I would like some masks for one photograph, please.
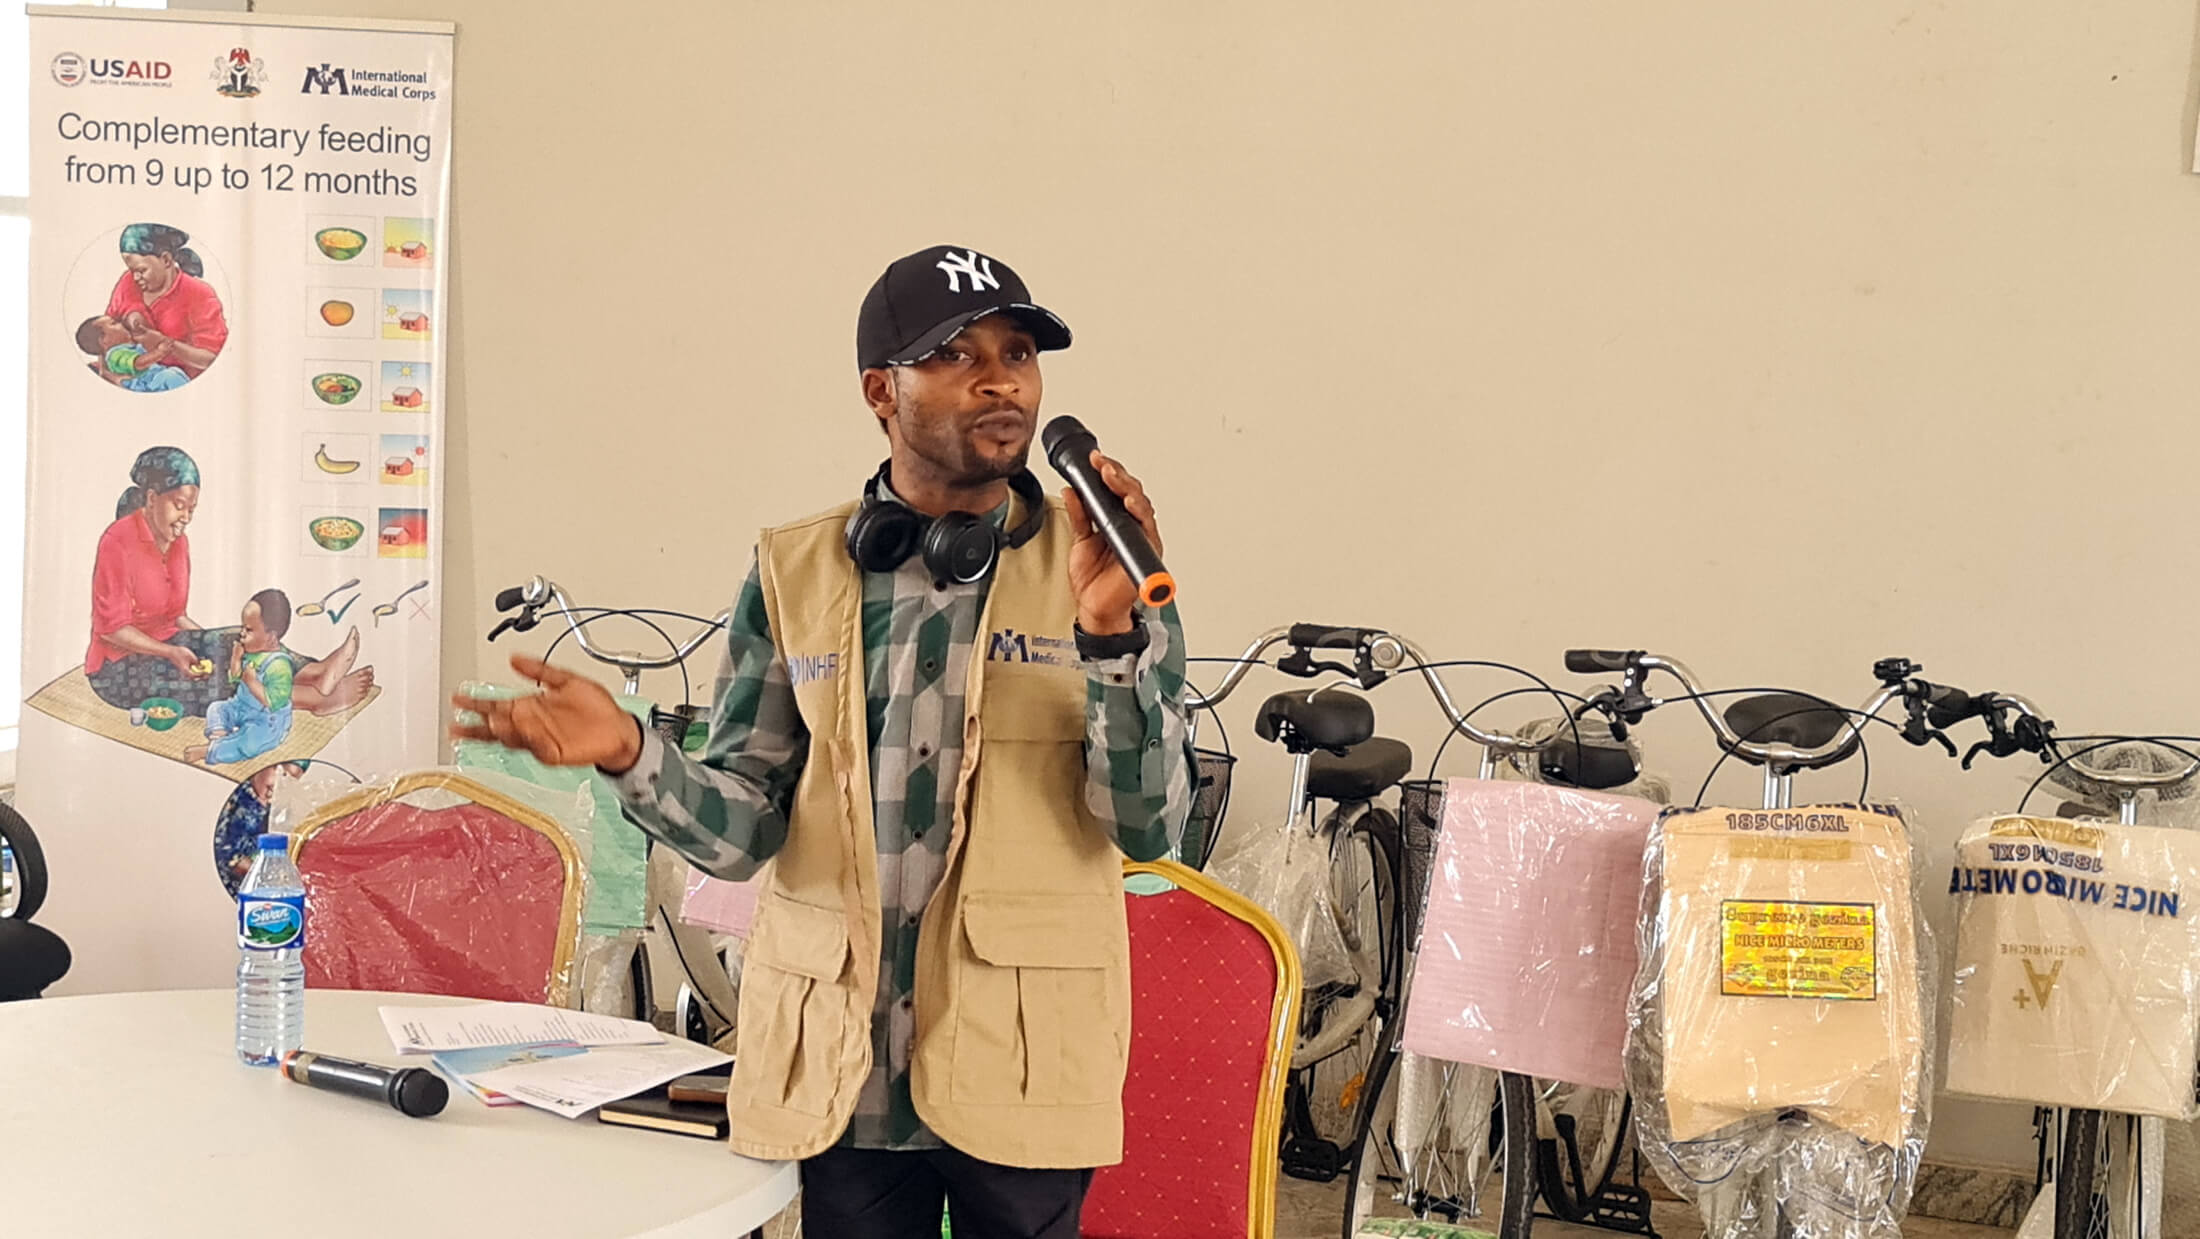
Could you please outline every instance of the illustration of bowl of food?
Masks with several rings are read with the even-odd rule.
[[[356,230],[343,227],[334,227],[321,230],[315,234],[315,241],[320,250],[329,258],[339,261],[347,261],[359,255],[367,244],[367,238]]]
[[[334,475],[343,475],[355,472],[360,468],[363,462],[359,460],[342,460],[330,456],[325,445],[321,444],[314,457],[314,464],[323,472]]]
[[[155,731],[166,731],[176,726],[184,716],[180,702],[166,697],[155,697],[144,700],[138,709],[144,711],[145,725]]]
[[[353,375],[338,373],[325,373],[313,377],[312,386],[315,393],[326,404],[339,406],[348,403],[358,394],[362,387],[361,381]]]
[[[340,552],[351,549],[363,537],[364,527],[359,521],[343,516],[327,516],[311,521],[309,528],[310,536],[323,549]]]
[[[333,299],[322,303],[319,312],[324,321],[333,327],[341,327],[350,323],[356,315],[355,307],[348,301]]]

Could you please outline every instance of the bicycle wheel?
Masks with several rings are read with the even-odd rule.
[[[1539,1102],[1536,1117],[1536,1165],[1540,1193],[1553,1214],[1568,1222],[1586,1222],[1594,1216],[1600,1198],[1607,1192],[1625,1146],[1632,1101],[1624,1089],[1606,1089],[1540,1080],[1534,1082]]]
[[[1494,1228],[1501,1239],[1525,1239],[1530,1233],[1537,1189],[1534,1153],[1536,1127],[1535,1082],[1528,1077],[1403,1053],[1389,1080],[1395,1104],[1388,1127],[1367,1142],[1382,1170],[1400,1182],[1399,1199],[1416,1218]]]
[[[2105,1189],[2107,1182],[2103,1113],[2096,1110],[2071,1110],[2066,1112],[2060,1158],[2056,1165],[2054,1239],[2109,1239],[2109,1212]]]
[[[1286,1169],[1296,1177],[1328,1182],[1351,1166],[1370,1127],[1377,1100],[1375,1071],[1394,1040],[1397,986],[1402,967],[1397,898],[1398,858],[1395,819],[1385,810],[1367,806],[1339,825],[1344,809],[1330,817],[1329,892],[1331,911],[1353,966],[1354,981],[1326,985],[1306,993],[1287,1100]]]

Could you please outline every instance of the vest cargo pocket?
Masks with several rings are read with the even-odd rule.
[[[744,960],[737,1034],[733,1105],[780,1106],[817,1117],[828,1115],[836,1091],[846,1022],[847,995],[839,982],[848,954],[847,928],[840,913],[768,894],[758,912]]]
[[[978,893],[965,897],[964,933],[975,959],[961,970],[949,1088],[953,1101],[974,1104],[1084,1105],[1113,1100],[1120,1095],[1124,1059],[1116,1014],[1109,1009],[1109,967],[1120,953],[1120,927],[1111,915],[1113,896],[1018,895]]]

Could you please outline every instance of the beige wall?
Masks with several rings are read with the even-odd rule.
[[[846,498],[879,453],[851,371],[853,316],[862,290],[888,258],[930,242],[970,243],[1009,258],[1080,333],[1076,350],[1048,361],[1049,409],[1083,415],[1158,495],[1194,645],[1221,654],[1261,627],[1298,618],[1393,625],[1446,655],[1524,660],[1549,673],[1568,643],[1653,646],[1715,678],[1863,696],[1874,657],[1904,652],[1960,683],[2028,691],[2078,727],[2195,728],[2189,492],[2200,192],[2191,164],[2194,12],[2190,2],[1783,5],[588,3],[506,0],[327,0],[326,11],[460,22],[448,656],[452,677],[492,666],[490,595],[539,570],[591,601],[716,609],[738,582],[755,527]],[[1969,774],[1903,751],[1876,743],[1875,787],[1911,798],[1938,850],[1967,817],[2015,801],[2017,762]],[[2023,1113],[1949,1106],[1935,1137],[1943,1154],[2030,1165]],[[1700,726],[1677,711],[1650,727],[1657,761],[1691,791],[1710,754]],[[1391,728],[1425,745],[1430,711],[1407,687],[1383,694]],[[1238,813],[1277,785],[1281,755],[1253,753]],[[1827,797],[1854,794],[1853,771],[1814,785]],[[1728,799],[1756,795],[1748,771],[1732,771]],[[1250,700],[1229,711],[1246,749]]]

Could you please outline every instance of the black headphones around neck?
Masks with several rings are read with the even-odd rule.
[[[894,499],[882,497],[880,491],[891,463],[883,464],[865,485],[862,504],[847,525],[845,544],[850,558],[866,572],[892,572],[918,552],[937,583],[971,584],[988,579],[996,567],[1002,550],[1020,547],[1035,537],[1044,522],[1047,504],[1044,490],[1029,469],[1020,470],[1008,480],[1012,493],[1023,501],[1026,511],[1021,524],[1005,533],[982,515],[957,511],[932,518]]]

